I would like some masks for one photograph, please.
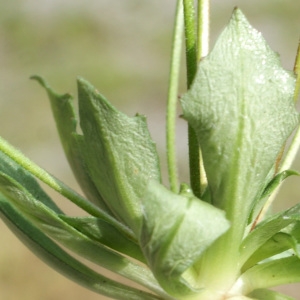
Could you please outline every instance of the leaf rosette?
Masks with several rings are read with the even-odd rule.
[[[251,224],[256,218],[267,198],[287,176],[300,174],[286,169],[276,174],[276,161],[291,133],[299,123],[299,117],[294,105],[295,77],[280,66],[278,55],[272,51],[258,32],[252,28],[240,10],[236,9],[231,19],[210,54],[201,60],[191,88],[181,99],[183,115],[196,133],[201,150],[209,187],[199,200],[188,186],[182,185],[178,195],[163,186],[157,150],[148,130],[145,116],[136,115],[130,118],[119,111],[89,83],[82,78],[78,78],[79,130],[71,96],[56,94],[42,78],[34,76],[47,91],[63,147],[70,165],[87,199],[68,191],[69,199],[77,198],[91,215],[83,217],[67,217],[46,194],[31,175],[41,178],[27,162],[23,164],[9,156],[2,141],[0,156],[0,212],[3,219],[38,255],[66,275],[97,292],[118,299],[144,300],[165,299],[211,300],[222,299],[289,299],[284,296],[266,289],[277,284],[300,281],[299,243],[300,205],[270,217],[251,229]],[[63,250],[60,245],[119,275],[136,282],[150,292],[128,287],[94,271]],[[59,181],[47,174],[60,188]],[[16,150],[14,157],[22,156]],[[286,263],[290,269],[283,268]]]

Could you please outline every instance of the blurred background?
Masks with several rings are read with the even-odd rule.
[[[30,75],[37,74],[45,77],[54,89],[60,93],[71,92],[76,98],[76,76],[82,76],[88,80],[118,108],[131,116],[138,112],[147,115],[151,134],[157,145],[161,158],[162,169],[165,170],[165,112],[173,20],[176,0],[154,0],[150,1],[128,0],[63,0],[14,0],[12,1],[0,1],[0,135],[19,148],[34,161],[78,191],[78,187],[65,160],[52,117],[48,100],[45,93],[37,83],[29,80]],[[30,253],[0,220],[0,300],[7,300],[108,299],[78,286],[54,271]],[[296,0],[234,0],[212,0],[211,21],[211,46],[228,21],[234,6],[239,6],[247,16],[252,25],[262,33],[274,51],[280,53],[283,66],[288,69],[293,68],[300,31],[300,2]],[[289,178],[285,184],[274,206],[274,211],[286,208],[299,201],[299,178]],[[186,123],[178,119],[178,163],[182,180],[187,180]],[[49,190],[50,195],[65,209],[71,214],[77,214],[76,209],[68,205],[67,201]],[[299,299],[300,289],[299,285],[291,285],[280,289]],[[183,76],[180,93],[185,91],[185,80]],[[293,167],[300,169],[300,162],[298,158]]]

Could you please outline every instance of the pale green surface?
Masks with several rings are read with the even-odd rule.
[[[241,11],[236,9],[229,24],[221,34],[210,54],[199,63],[198,70],[191,88],[181,99],[183,110],[183,116],[195,130],[202,150],[203,161],[207,176],[212,204],[224,210],[231,224],[230,230],[217,241],[201,260],[201,271],[200,276],[203,285],[215,289],[226,289],[231,286],[237,275],[239,267],[237,260],[239,253],[239,245],[244,235],[251,211],[274,172],[274,163],[287,139],[299,122],[293,99],[295,84],[295,78],[289,73],[282,69],[277,55],[271,50],[262,37],[249,23]],[[218,275],[214,272],[219,269]]]
[[[251,296],[258,300],[293,300],[295,299],[288,296],[282,295],[284,294],[277,293],[274,291],[272,291],[264,289],[259,289],[249,295]]]
[[[175,194],[156,182],[150,182],[147,192],[143,198],[144,208],[144,219],[141,237],[141,245],[151,268],[162,287],[169,293],[175,297],[183,297],[190,294],[195,294],[189,289],[193,288],[194,292],[197,292],[197,288],[193,282],[183,276],[184,272],[194,265],[197,260],[209,246],[229,228],[229,222],[226,220],[224,212],[203,201],[201,201],[193,195],[190,189],[186,187],[179,195]]]
[[[59,217],[62,213],[37,184],[34,178],[26,171],[22,169],[13,161],[1,153],[1,162],[0,183],[1,191],[4,197],[1,197],[1,211],[4,204],[3,213],[9,224],[13,226],[15,225],[10,223],[13,219],[16,225],[16,233],[28,233],[28,240],[34,241],[31,245],[31,249],[37,254],[41,253],[41,258],[55,265],[59,260],[58,269],[64,273],[70,274],[70,268],[76,269],[75,273],[79,278],[79,282],[85,286],[92,280],[91,288],[97,290],[104,291],[106,295],[110,285],[108,279],[99,275],[94,276],[107,283],[95,289],[95,279],[92,272],[70,258],[57,246],[51,244],[47,237],[43,237],[45,234],[76,254],[82,256],[94,263],[126,278],[129,278],[151,289],[160,291],[156,281],[149,270],[136,263],[130,261],[103,245],[92,235],[87,235],[85,231],[78,230],[70,223],[65,221],[65,219]],[[117,283],[111,282],[111,289],[118,291],[122,287]],[[39,240],[41,235],[46,242]],[[56,259],[51,260],[48,256],[52,256]],[[12,203],[12,209],[8,206]],[[34,243],[38,245],[35,249]],[[23,220],[28,220],[28,224]],[[78,223],[79,228],[82,226]],[[45,250],[49,249],[49,253]],[[125,289],[122,293],[126,293]]]
[[[144,7],[141,1],[129,1],[115,2],[111,8],[111,1],[89,1],[98,4],[89,9],[87,4],[81,6],[79,1],[51,1],[38,1],[16,1],[2,1],[0,12],[1,27],[0,70],[1,85],[0,90],[1,99],[0,108],[1,135],[20,147],[36,161],[74,187],[74,180],[69,178],[70,172],[62,153],[48,103],[43,92],[27,79],[30,75],[38,73],[45,76],[61,92],[70,91],[75,95],[75,76],[81,75],[88,79],[115,103],[126,105],[125,110],[132,115],[137,111],[148,114],[154,138],[162,145],[164,141],[162,118],[155,110],[155,103],[165,104],[172,19],[174,1],[167,1],[164,9],[157,9],[162,1],[153,1],[147,3],[148,8]],[[1,223],[1,230],[3,239],[0,262],[4,267],[0,269],[0,299],[49,300],[61,298],[80,300],[88,297],[89,300],[103,298],[69,282],[43,264],[24,248]],[[280,1],[222,1],[214,0],[212,10],[213,42],[215,36],[228,20],[234,6],[239,4],[253,25],[262,32],[274,50],[280,52],[285,66],[291,69],[299,36],[299,2],[294,0]],[[298,192],[294,187],[298,185],[298,178],[292,178],[287,182],[285,190],[289,195],[280,194],[281,198],[293,201],[298,199]],[[186,146],[181,134],[178,144],[180,157],[186,154]],[[128,99],[133,99],[134,104],[125,104]],[[286,207],[288,201],[284,201],[281,207]],[[70,207],[72,214],[79,213]],[[109,32],[113,33],[111,37],[107,36]],[[181,166],[186,164],[186,157]]]
[[[210,54],[200,62],[197,74],[190,90],[181,99],[185,119],[192,125],[197,134],[200,145],[202,149],[203,160],[212,194],[212,203],[216,206],[226,210],[229,219],[234,218],[236,222],[242,224],[242,220],[246,220],[252,207],[254,199],[264,186],[267,177],[275,161],[285,142],[298,123],[298,115],[294,107],[293,97],[295,85],[295,78],[281,67],[277,55],[271,50],[257,31],[251,27],[240,10],[236,10],[228,26],[222,33]]]
[[[147,126],[146,117],[139,115],[130,118],[116,109],[91,85],[82,79],[78,79],[78,87],[80,126],[83,133],[83,140],[80,149],[83,154],[83,158],[87,165],[90,176],[106,204],[114,215],[125,224],[138,236],[140,231],[142,210],[141,198],[150,179],[159,182],[161,181],[159,161],[155,144],[151,138]]]

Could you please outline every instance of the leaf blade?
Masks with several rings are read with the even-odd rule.
[[[270,239],[276,234],[281,231],[285,228],[294,223],[298,223],[300,219],[300,204],[298,204],[293,207],[283,212],[278,213],[272,216],[258,224],[256,228],[251,232],[248,235],[243,241],[240,246],[240,264],[242,265],[248,260],[250,256],[262,246]]]
[[[262,183],[270,172],[281,148],[287,138],[298,123],[298,115],[293,104],[293,95],[295,79],[292,75],[281,68],[278,58],[267,45],[258,32],[251,27],[241,11],[236,9],[230,22],[220,37],[212,52],[200,62],[199,69],[192,87],[181,100],[184,116],[196,131],[203,154],[204,164],[212,194],[213,204],[222,209],[226,210],[228,218],[233,222],[243,224],[250,211],[257,192],[263,189]],[[236,216],[241,216],[237,221]]]
[[[84,217],[71,217],[63,215],[59,215],[60,218],[79,231],[93,240],[99,242],[104,245],[118,252],[125,254],[130,257],[134,258],[144,263],[145,263],[145,259],[141,251],[140,247],[136,243],[129,239],[124,237],[120,232],[111,225],[101,219],[92,216]]]
[[[161,299],[160,297],[126,286],[97,273],[80,262],[75,259],[62,249],[29,221],[10,205],[8,201],[0,194],[0,212],[1,218],[6,224],[31,251],[50,266],[65,276],[79,284],[97,293],[120,300],[125,299],[123,298],[134,300],[142,300],[146,299],[150,300]]]
[[[81,135],[76,133],[77,120],[73,104],[73,97],[69,94],[60,95],[54,92],[47,82],[39,76],[31,76],[31,79],[37,80],[46,91],[50,102],[53,115],[64,151],[74,175],[83,191],[89,200],[96,204],[102,209],[108,213],[112,214],[102,198],[95,185],[91,179],[87,169],[86,163],[81,152],[83,140]]]
[[[17,209],[20,213],[28,218],[31,222],[45,233],[72,251],[101,266],[107,269],[142,285],[158,293],[164,294],[162,290],[158,285],[151,272],[145,267],[131,261],[129,259],[94,241],[65,222],[54,212],[42,203],[33,197],[26,189],[13,179],[5,174],[0,172],[0,188],[1,192]]]
[[[179,195],[175,194],[156,182],[150,182],[146,193],[143,199],[144,209],[144,220],[141,234],[140,243],[149,265],[162,287],[173,296],[178,297],[199,292],[193,285],[195,282],[190,281],[183,275],[199,258],[204,251],[219,237],[229,228],[229,223],[226,219],[224,213],[218,209],[205,202],[200,200],[193,195],[190,190],[186,190]]]
[[[151,139],[147,127],[145,117],[138,115],[132,118],[128,117],[117,110],[91,85],[83,79],[78,79],[79,108],[80,118],[80,123],[84,136],[84,154],[90,174],[95,184],[112,211],[133,230],[138,234],[141,224],[141,206],[140,199],[145,189],[149,179],[161,181],[159,161],[154,142]]]
[[[300,259],[296,256],[283,257],[285,258],[271,260],[267,262],[256,265],[249,269],[241,275],[236,284],[240,287],[243,294],[247,294],[254,290],[264,288],[268,288],[285,284],[295,283],[300,281]]]
[[[249,295],[247,296],[252,297],[257,300],[296,300],[293,298],[288,296],[271,290],[265,289],[257,289],[249,294]]]

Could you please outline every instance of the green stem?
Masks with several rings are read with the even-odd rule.
[[[189,157],[190,180],[191,187],[195,196],[199,198],[201,198],[202,193],[201,190],[200,169],[200,152],[197,137],[193,128],[189,125],[188,126],[188,135]]]
[[[278,173],[282,172],[290,168],[298,152],[300,145],[300,127],[298,127],[298,128],[293,139],[291,144],[288,150],[284,160],[282,164],[279,169],[279,171]]]
[[[207,55],[209,51],[209,45],[210,17],[210,1],[208,0],[198,0],[198,54],[197,52],[198,60]]]
[[[197,40],[195,15],[194,0],[183,0],[184,8],[184,19],[186,44],[186,54],[187,76],[187,85],[189,89],[196,74],[197,68]]]
[[[33,162],[1,137],[0,138],[0,150],[4,153],[14,161],[43,182],[62,195],[67,198],[76,205],[93,216],[98,217],[108,222],[127,236],[134,239],[133,233],[126,227],[115,219],[87,200],[69,187],[58,179],[51,175],[46,171]]]
[[[192,0],[183,0],[184,8],[185,35],[186,47],[186,56],[187,78],[187,85],[189,89],[196,74],[197,68],[197,42],[194,1]],[[192,127],[188,124],[188,132],[189,154],[189,160],[190,176],[191,186],[194,193],[197,197],[201,196],[200,169],[200,159],[199,146],[198,142],[197,137]]]
[[[279,172],[281,172],[291,167],[292,163],[294,160],[296,156],[300,146],[300,127],[299,125],[289,148],[285,157],[285,158],[280,167]],[[296,76],[296,82],[294,94],[294,100],[296,104],[296,102],[299,96],[300,88],[300,40],[299,42],[296,57],[294,68],[294,72]]]
[[[167,128],[166,132],[167,136],[167,153],[168,171],[170,186],[171,190],[176,193],[179,191],[179,186],[177,166],[176,161],[175,139],[176,131],[175,133],[176,121],[176,109],[178,97],[178,87],[180,72],[181,50],[182,46],[183,16],[183,6],[181,0],[178,0],[177,4],[175,20],[173,39],[171,61],[170,74],[168,95],[167,112]]]
[[[297,52],[294,68],[294,72],[296,76],[296,83],[294,95],[294,101],[296,102],[298,99],[300,92],[300,40],[299,42]]]
[[[210,20],[210,0],[198,0],[198,48],[197,55],[198,61],[207,55],[209,51],[209,42]],[[207,186],[207,179],[202,156],[201,151],[201,149],[199,153],[200,171],[200,180],[201,194],[203,193]]]

